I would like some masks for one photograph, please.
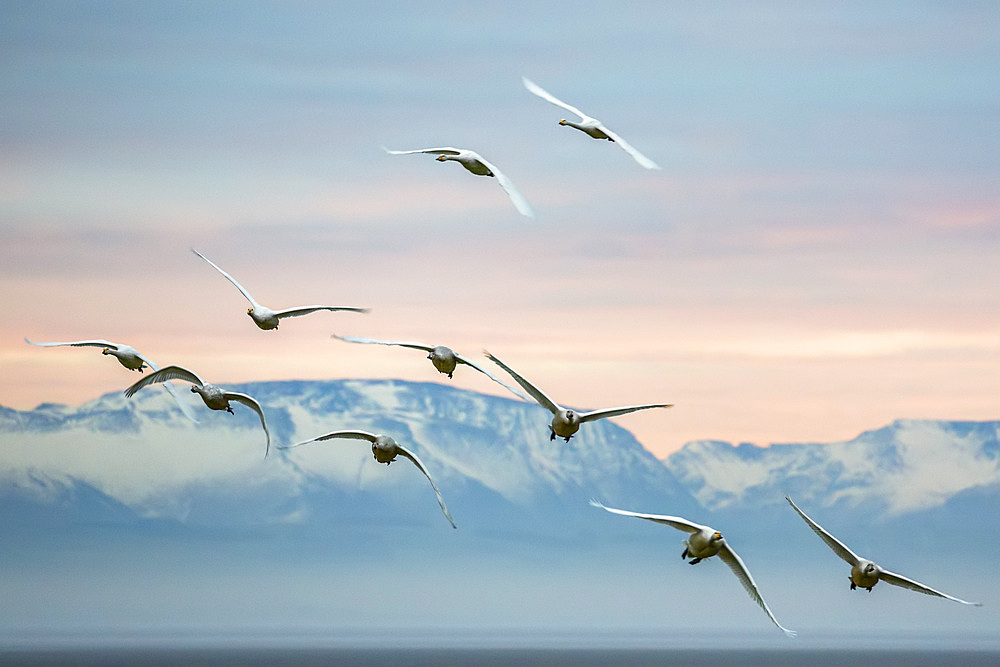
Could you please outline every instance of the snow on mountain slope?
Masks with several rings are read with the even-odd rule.
[[[438,384],[395,381],[344,380],[319,382],[291,381],[236,385],[231,389],[253,395],[262,403],[272,436],[271,456],[264,458],[264,434],[254,413],[237,404],[234,415],[208,410],[186,391],[180,394],[193,405],[200,424],[188,422],[164,392],[142,391],[130,400],[113,393],[77,407],[44,405],[32,411],[0,410],[0,495],[32,498],[38,502],[69,502],[74,486],[85,485],[134,511],[138,517],[185,521],[214,514],[217,507],[228,507],[234,520],[269,523],[299,521],[321,510],[332,492],[345,494],[340,503],[394,500],[399,504],[437,511],[426,479],[402,458],[388,468],[374,463],[368,443],[349,440],[329,440],[289,450],[275,448],[339,429],[366,430],[390,435],[421,458],[457,517],[477,510],[462,505],[489,503],[525,507],[558,499],[589,512],[585,502],[591,495],[614,500],[653,498],[687,508],[696,504],[667,470],[623,428],[608,420],[586,425],[570,444],[548,440],[548,412],[534,404],[465,391]]]
[[[957,495],[972,489],[1000,484],[1000,422],[962,422],[899,420],[886,427],[864,433],[850,441],[827,444],[784,444],[763,448],[745,443],[735,447],[727,443],[706,441],[690,443],[666,459],[665,464],[703,506],[721,511],[740,505],[756,507],[781,504],[786,493],[813,507],[843,504],[849,507],[867,506],[884,510],[888,515],[900,515],[938,507]]]

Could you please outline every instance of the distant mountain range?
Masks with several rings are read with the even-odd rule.
[[[435,384],[398,381],[289,381],[246,384],[233,387],[256,396],[264,406],[275,445],[297,442],[335,429],[360,429],[389,434],[423,458],[461,528],[533,525],[545,531],[571,530],[593,519],[590,497],[640,511],[687,515],[726,522],[759,513],[785,512],[784,496],[848,526],[865,514],[864,523],[897,523],[911,516],[951,520],[953,513],[998,523],[995,512],[975,511],[1000,497],[1000,422],[899,421],[846,442],[762,446],[694,441],[660,462],[612,419],[585,424],[569,444],[549,440],[547,412],[535,404]],[[323,517],[326,521],[373,521],[378,516],[442,526],[429,484],[407,460],[388,467],[374,463],[365,443],[331,440],[264,456],[264,435],[251,412],[237,405],[235,416],[207,410],[183,391],[182,400],[191,400],[200,423],[190,424],[162,391],[148,388],[129,400],[116,392],[74,408],[53,404],[17,411],[0,407],[0,512],[10,521],[26,515],[1,511],[16,501],[57,517],[163,519],[191,525],[287,525]]]
[[[1000,422],[901,421],[844,443],[760,446],[693,442],[661,462],[622,428],[628,417],[584,424],[570,443],[549,440],[549,413],[535,404],[435,384],[385,380],[267,382],[231,386],[261,401],[272,433],[271,455],[264,459],[264,434],[254,413],[237,404],[234,415],[208,410],[186,390],[200,423],[190,423],[163,390],[147,388],[130,400],[115,392],[76,407],[46,404],[25,412],[0,407],[0,595],[11,603],[0,609],[0,634],[34,627],[155,624],[234,625],[318,623],[322,628],[375,624],[388,613],[410,627],[458,624],[629,628],[738,627],[782,639],[724,566],[712,561],[691,569],[680,561],[682,535],[668,527],[605,513],[588,505],[590,497],[626,510],[679,515],[721,529],[749,566],[778,618],[792,629],[811,622],[868,631],[866,616],[852,611],[865,604],[900,627],[995,627],[995,618],[897,590],[847,596],[847,569],[783,502],[785,494],[860,553],[964,598],[999,597],[991,561],[1000,540]],[[367,442],[330,440],[289,450],[275,448],[337,429],[358,429],[387,433],[421,457],[448,504],[459,529],[453,531],[439,510],[428,481],[402,457],[388,467],[374,462]],[[819,609],[800,593],[805,585],[838,601]],[[943,612],[955,620],[940,626]]]

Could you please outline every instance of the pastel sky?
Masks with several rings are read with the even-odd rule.
[[[38,349],[23,342],[104,338],[133,345],[160,364],[179,363],[218,383],[301,378],[385,377],[446,382],[418,352],[331,341],[330,333],[445,344],[474,357],[486,347],[563,404],[593,408],[666,401],[677,407],[617,418],[658,456],[695,439],[771,442],[840,440],[898,418],[997,419],[1000,388],[1000,10],[994,2],[774,3],[584,2],[565,3],[46,3],[7,3],[0,11],[0,295],[0,404],[25,410],[45,401],[78,404],[128,385],[136,377],[96,350]],[[537,210],[536,221],[519,216],[495,182],[425,156],[387,156],[380,148],[410,149],[445,145],[472,148],[502,168]],[[193,246],[231,273],[262,302],[275,308],[316,303],[372,307],[371,314],[321,313],[285,322],[276,333],[256,330],[237,291],[190,251]],[[556,124],[566,114],[524,90],[521,75],[600,119],[664,168],[647,172],[615,146]],[[453,384],[494,394],[504,390],[478,375],[458,372]]]

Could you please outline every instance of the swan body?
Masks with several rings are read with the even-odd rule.
[[[282,318],[302,316],[323,310],[330,311],[368,312],[367,308],[337,307],[318,305],[296,307],[276,311],[257,302],[250,293],[229,274],[192,247],[193,252],[213,267],[239,290],[252,306],[247,310],[247,314],[261,330],[273,330],[277,329]]]
[[[862,587],[869,592],[880,581],[921,593],[946,599],[966,605],[982,606],[981,603],[967,601],[951,596],[908,578],[884,569],[872,561],[858,556],[845,545],[805,514],[787,495],[785,499],[807,524],[827,545],[832,551],[851,566],[849,578],[851,591]]]
[[[226,391],[219,387],[205,382],[194,372],[180,366],[172,365],[158,370],[144,377],[127,388],[124,392],[125,396],[130,398],[143,387],[153,383],[159,383],[174,379],[183,380],[192,384],[191,391],[198,394],[209,409],[228,412],[234,414],[230,402],[234,401],[242,404],[253,410],[258,416],[265,433],[266,441],[265,459],[269,453],[270,435],[261,405],[252,397],[246,394]]]
[[[288,449],[315,442],[333,439],[358,439],[370,442],[374,459],[380,463],[390,464],[400,455],[410,460],[421,471],[431,484],[442,512],[453,528],[457,527],[438,488],[420,459],[413,453],[396,442],[391,436],[356,430],[338,430],[304,441],[290,445],[278,447],[282,449]]]
[[[786,628],[779,623],[762,597],[752,576],[740,557],[728,544],[720,532],[710,527],[698,524],[683,518],[675,516],[638,513],[607,507],[595,500],[590,500],[591,505],[615,514],[638,518],[670,526],[688,534],[682,555],[682,559],[693,558],[689,563],[693,565],[717,555],[736,576],[748,594],[767,615],[773,623],[789,637],[797,636],[795,632]]]
[[[661,169],[657,164],[645,156],[598,120],[585,114],[577,108],[560,100],[546,91],[529,79],[522,77],[522,81],[527,90],[535,95],[580,117],[580,121],[574,121],[563,119],[559,121],[559,125],[568,126],[580,130],[592,138],[614,142],[633,158],[636,162],[647,169],[656,170]]]
[[[498,183],[508,196],[518,212],[527,217],[534,219],[535,215],[531,206],[516,188],[511,180],[495,166],[477,153],[471,150],[451,147],[439,147],[422,149],[400,151],[383,148],[388,154],[399,155],[421,153],[438,155],[437,161],[455,161],[472,173],[480,176],[495,177]]]
[[[641,410],[655,408],[670,408],[673,404],[650,404],[634,406],[627,406],[583,412],[565,408],[557,404],[539,389],[521,376],[493,355],[486,351],[487,357],[502,368],[540,405],[550,411],[553,415],[550,425],[550,441],[561,436],[567,443],[579,429],[582,423],[622,415]]]

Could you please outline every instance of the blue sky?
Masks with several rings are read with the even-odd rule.
[[[437,380],[425,361],[396,350],[360,348],[329,340],[330,333],[443,343],[471,355],[487,347],[563,403],[591,407],[665,401],[678,404],[670,413],[634,415],[618,420],[655,453],[665,454],[698,437],[772,442],[845,439],[895,418],[994,419],[1000,384],[1000,252],[999,12],[993,3],[632,3],[625,9],[606,3],[468,5],[457,3],[23,3],[0,9],[0,154],[0,287],[10,310],[0,325],[0,404],[27,409],[44,400],[77,404],[132,382],[125,370],[89,351],[31,349],[22,341],[103,338],[132,344],[160,363],[181,363],[218,382],[297,378],[378,377]],[[276,333],[255,330],[238,293],[187,250],[193,245],[235,276],[261,301],[277,308],[315,302],[372,307],[371,315],[319,314],[289,322]],[[537,222],[519,217],[495,183],[423,156],[387,156],[381,151],[440,145],[474,148],[505,170],[538,212]],[[600,119],[665,168],[648,173],[611,145],[556,125],[563,112],[524,91],[522,74]],[[495,386],[455,376],[458,385],[493,393]]]

